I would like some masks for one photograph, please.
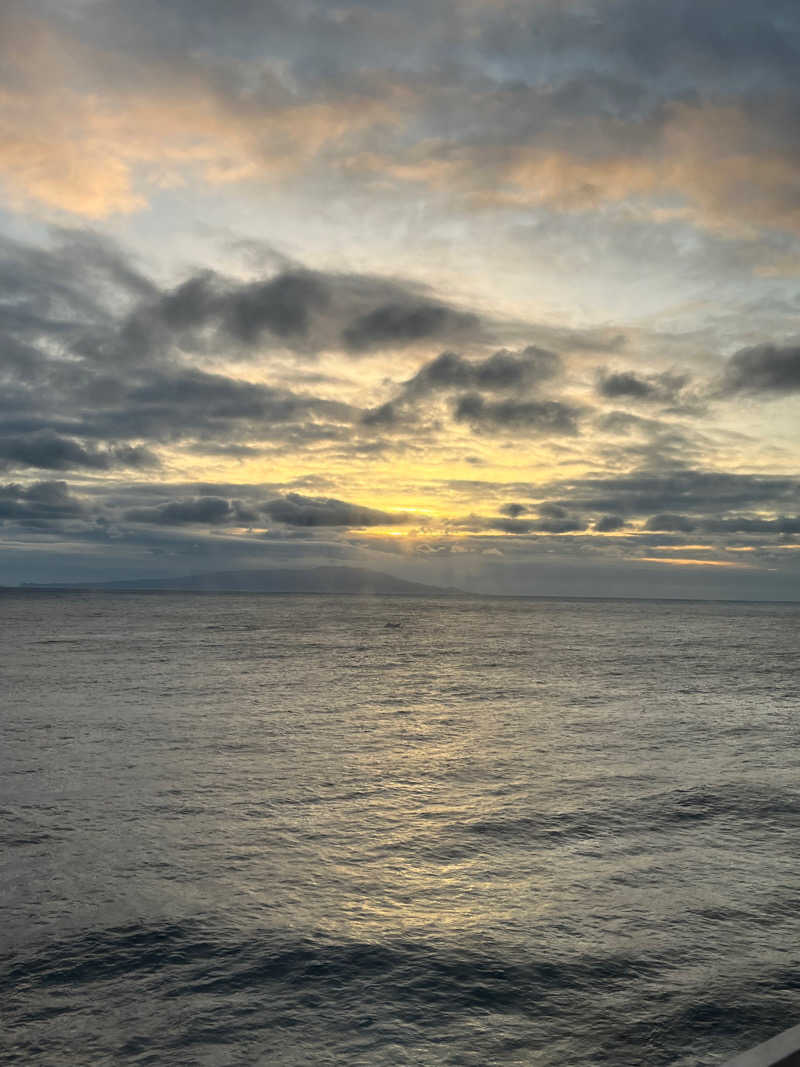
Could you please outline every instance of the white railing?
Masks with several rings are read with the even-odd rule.
[[[800,1025],[788,1030],[725,1063],[722,1067],[800,1067]]]

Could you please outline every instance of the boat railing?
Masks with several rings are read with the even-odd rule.
[[[725,1063],[722,1067],[800,1067],[800,1024],[739,1055]]]

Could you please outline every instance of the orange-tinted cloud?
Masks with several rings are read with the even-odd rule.
[[[12,73],[0,91],[0,178],[15,207],[34,204],[94,219],[144,207],[151,189],[179,185],[195,174],[210,184],[281,179],[304,169],[328,145],[345,139],[352,133],[389,117],[384,100],[351,95],[305,98],[276,93],[235,100],[218,91],[210,79],[187,65],[166,86],[162,77],[133,86],[127,77],[124,86],[115,86],[107,55],[97,53],[31,19],[7,19],[0,24],[5,40],[0,50]]]
[[[302,89],[262,66],[240,69],[234,88],[211,61],[205,64],[187,52],[170,68],[164,59],[116,57],[114,52],[87,45],[63,28],[12,12],[0,17],[0,178],[15,206],[30,204],[92,218],[141,209],[153,190],[197,178],[210,184],[282,180],[312,171],[392,187],[415,197],[421,187],[434,189],[467,209],[543,207],[570,214],[631,202],[639,214],[656,218],[683,217],[705,227],[752,233],[765,226],[800,231],[800,179],[791,140],[781,135],[791,117],[786,105],[756,109],[743,102],[676,102],[642,119],[601,114],[588,118],[547,88],[528,89],[519,99],[484,82],[456,95],[445,77],[415,83],[387,69],[352,82],[311,81]],[[530,130],[518,117],[530,108]]]
[[[623,123],[609,123],[607,151],[600,150],[596,142],[588,155],[577,132],[574,149],[548,143],[547,134],[535,142],[502,146],[460,144],[427,140],[401,156],[362,155],[353,165],[398,182],[422,183],[441,192],[450,192],[475,208],[547,207],[560,212],[581,212],[633,201],[639,214],[659,219],[686,218],[701,226],[749,234],[765,226],[800,231],[800,180],[796,161],[782,143],[777,129],[767,136],[755,119],[733,105],[674,105],[657,136],[643,137],[637,146],[634,125],[624,137]],[[625,139],[629,142],[624,151],[614,146]]]

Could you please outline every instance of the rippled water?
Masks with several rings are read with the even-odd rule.
[[[246,596],[26,594],[0,596],[2,927],[2,1058],[4,1063],[242,1065],[714,1064],[800,1020],[800,605],[524,600],[429,600]]]

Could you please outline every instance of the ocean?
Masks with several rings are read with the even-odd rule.
[[[0,863],[0,1059],[4,1064],[357,1065],[714,1065],[800,1020],[800,605],[656,601],[6,592],[0,595]]]

